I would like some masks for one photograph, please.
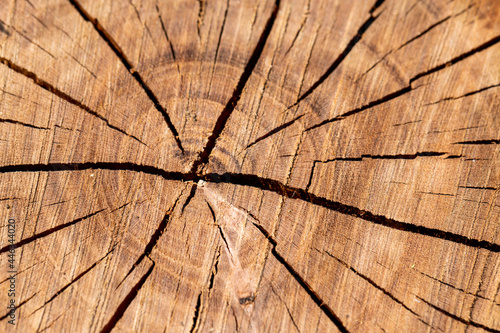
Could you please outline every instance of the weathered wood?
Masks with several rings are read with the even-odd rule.
[[[1,306],[1,331],[231,332],[235,331],[460,332],[500,332],[500,23],[500,1],[491,0],[227,1],[0,0],[0,126]],[[15,297],[10,297],[9,238],[9,219],[15,220]],[[16,301],[15,326],[10,325],[7,306],[12,298]]]

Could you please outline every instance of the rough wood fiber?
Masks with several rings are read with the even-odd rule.
[[[227,0],[128,0],[0,0],[0,269],[1,331],[39,332],[212,332],[314,332],[500,332],[500,2],[495,0],[317,0]],[[7,323],[8,218],[16,219],[16,327]]]

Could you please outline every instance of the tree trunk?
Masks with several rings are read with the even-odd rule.
[[[0,298],[3,311],[0,331],[39,332],[250,332],[380,332],[500,332],[500,0],[400,0],[318,1],[102,0],[0,0],[0,192],[2,273]]]

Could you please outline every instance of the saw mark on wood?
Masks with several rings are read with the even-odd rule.
[[[262,53],[272,29],[280,7],[280,0],[275,0],[274,7],[272,13],[248,62],[231,97],[216,121],[212,133],[209,137],[205,146],[202,151],[198,154],[198,158],[194,161],[190,172],[194,174],[199,174],[201,170],[208,162],[211,153],[215,146],[216,141],[222,133],[229,118],[236,107],[239,101],[244,88],[258,61]]]
[[[112,331],[118,322],[123,316],[125,312],[142,288],[155,268],[155,263],[151,258],[152,264],[148,270],[141,278],[132,288],[124,299],[120,304],[113,315],[101,331],[101,333],[108,333]]]
[[[178,133],[167,112],[163,107],[154,93],[135,69],[118,44],[96,19],[90,16],[90,14],[82,7],[78,1],[74,0],[68,0],[73,6],[84,20],[90,22],[94,27],[94,28],[101,38],[106,42],[128,71],[134,78],[144,91],[153,103],[155,107],[162,115],[166,123],[173,135],[179,149],[180,149],[183,154],[184,152]]]
[[[146,144],[136,137],[113,125],[105,118],[81,102],[75,99],[69,95],[61,91],[46,81],[40,78],[34,73],[24,68],[17,65],[11,61],[5,58],[0,57],[0,62],[2,63],[14,71],[32,80],[35,84],[48,91],[60,98],[76,106],[95,117],[105,122],[108,127],[134,139],[145,146]]]
[[[57,226],[44,231],[24,239],[12,245],[16,247],[21,247],[32,242],[37,240],[48,236],[56,232],[76,224],[80,222],[90,218],[102,212],[107,209],[102,209],[95,212],[66,223]],[[11,245],[7,245],[0,249],[0,254],[4,253],[9,251]]]

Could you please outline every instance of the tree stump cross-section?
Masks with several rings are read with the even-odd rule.
[[[0,0],[0,160],[1,266],[1,332],[337,332],[500,332],[500,2],[495,0],[292,0],[166,0],[48,0]]]

